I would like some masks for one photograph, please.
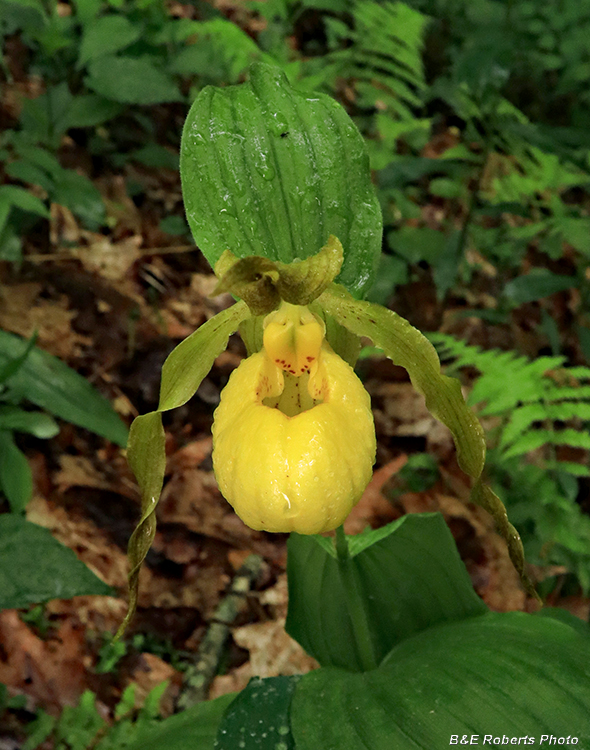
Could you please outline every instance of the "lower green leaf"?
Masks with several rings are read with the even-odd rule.
[[[0,515],[0,609],[19,608],[57,598],[63,599],[81,595],[113,595],[114,591],[80,561],[72,550],[58,542],[47,529],[29,522],[20,516],[9,514]]]
[[[396,643],[434,624],[481,614],[487,611],[487,607],[475,593],[449,530],[440,514],[421,514],[406,516],[380,529],[349,538],[350,558],[347,563],[356,579],[361,602],[369,627],[372,650],[378,664]],[[347,608],[346,589],[341,576],[340,563],[335,557],[332,540],[321,537],[292,534],[288,543],[289,608],[286,626],[288,632],[323,666],[334,666],[362,672],[363,662],[355,641],[354,630]]]
[[[294,697],[290,716],[297,750],[431,750],[459,743],[451,738],[478,735],[478,744],[511,744],[511,737],[532,736],[534,746],[539,746],[542,735],[549,746],[549,737],[576,737],[578,747],[587,749],[590,745],[590,640],[563,623],[522,613],[490,614],[429,629],[397,645],[378,669],[364,674],[353,674],[332,668],[318,670],[302,677]]]
[[[236,698],[227,710],[219,728],[215,745],[215,750],[282,750],[296,750],[291,731],[289,715],[292,698],[299,680],[298,676],[281,676],[264,679],[253,678],[248,685]]]

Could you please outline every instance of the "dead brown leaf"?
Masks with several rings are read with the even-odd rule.
[[[36,330],[38,335],[38,346],[63,360],[78,356],[82,353],[83,348],[90,344],[91,340],[73,330],[72,321],[77,315],[76,311],[68,309],[68,297],[60,296],[58,300],[47,300],[39,297],[42,291],[42,285],[34,282],[27,282],[3,287],[0,291],[0,328],[30,339]]]
[[[89,232],[83,232],[88,244],[70,249],[70,254],[79,259],[86,270],[96,273],[110,282],[117,288],[116,282],[122,282],[127,276],[134,263],[141,257],[140,247],[143,241],[141,235],[127,237],[117,242],[113,242],[111,238],[100,234],[93,234]],[[123,292],[127,294],[131,291],[128,285],[124,285]]]
[[[241,647],[249,651],[250,660],[227,675],[216,677],[212,684],[209,697],[213,698],[226,693],[243,689],[252,676],[266,677],[284,675],[304,674],[319,667],[317,661],[306,654],[302,647],[287,634],[285,628],[288,595],[286,574],[281,574],[275,585],[263,592],[260,597],[260,603],[269,605],[275,619],[266,622],[250,624],[237,628],[233,631],[234,641]]]
[[[36,703],[51,713],[58,713],[66,705],[74,706],[85,689],[84,644],[84,630],[72,621],[65,621],[54,636],[44,641],[32,632],[19,618],[15,610],[0,611],[0,640],[2,647],[0,654],[0,681],[13,691],[29,695]]]
[[[103,475],[97,470],[90,459],[86,457],[64,454],[59,457],[60,470],[54,474],[53,479],[58,488],[62,493],[71,487],[80,486],[109,489],[110,485]]]
[[[382,494],[382,488],[391,477],[398,473],[407,461],[407,455],[403,454],[374,472],[373,477],[363,494],[358,504],[354,507],[344,523],[344,529],[347,534],[357,534],[364,530],[367,526],[375,528],[386,524],[399,516],[391,502]]]
[[[142,653],[139,657],[131,674],[127,684],[133,683],[136,687],[134,696],[135,700],[135,707],[138,709],[142,707],[150,691],[165,681],[170,682],[162,697],[160,708],[163,717],[165,718],[173,713],[175,701],[178,695],[182,681],[182,675],[169,664],[152,653]]]

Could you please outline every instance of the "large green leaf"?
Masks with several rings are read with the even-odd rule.
[[[0,609],[19,608],[57,598],[69,598],[80,595],[113,595],[114,591],[80,561],[72,550],[58,542],[48,530],[27,521],[19,515],[5,514],[0,516]]]
[[[460,619],[487,612],[486,606],[476,595],[447,526],[440,514],[406,515],[381,529],[350,538],[350,564],[357,582],[370,631],[375,663],[379,663],[396,643],[428,627],[441,622]],[[334,666],[359,671],[363,668],[362,656],[358,651],[346,602],[347,593],[343,584],[339,562],[336,558],[332,541],[323,537],[292,534],[288,543],[289,608],[286,629],[323,666]]]
[[[489,614],[429,629],[396,645],[380,668],[369,673],[353,674],[333,668],[320,669],[301,678],[292,703],[291,724],[297,750],[429,750],[450,746],[452,736],[478,735],[478,743],[511,745],[510,738],[528,735],[538,748],[542,735],[561,737],[578,737],[578,748],[590,749],[590,638],[555,620],[521,613]]]
[[[213,750],[220,722],[225,711],[235,698],[236,694],[232,693],[220,697],[214,700],[198,704],[155,725],[151,722],[144,728],[140,726],[136,735],[130,743],[125,745],[125,750],[183,750]]]
[[[253,678],[248,685],[236,698],[227,710],[219,727],[215,746],[216,750],[294,750],[295,746],[292,738],[289,715],[292,700],[299,678],[298,676],[280,676],[265,679]]]
[[[331,233],[343,243],[345,258],[339,280],[357,297],[371,285],[380,254],[382,227],[381,211],[370,180],[368,159],[362,137],[342,107],[327,95],[319,94],[312,96],[294,91],[279,68],[256,62],[250,69],[250,78],[247,83],[221,89],[207,86],[195,100],[185,123],[181,147],[181,172],[186,215],[196,242],[213,267],[225,250],[229,249],[237,256],[257,255],[284,262],[307,258],[324,246]]]
[[[33,348],[17,371],[6,382],[12,393],[37,405],[64,420],[85,428],[102,436],[121,446],[125,446],[127,439],[127,429],[108,401],[99,393],[81,376],[58,359],[38,348]],[[0,330],[0,369],[17,357],[26,349],[28,342],[17,336]]]

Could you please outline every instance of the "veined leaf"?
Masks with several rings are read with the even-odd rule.
[[[33,490],[32,472],[26,457],[16,445],[12,434],[9,430],[0,429],[0,489],[6,497],[13,513],[19,513],[23,511],[31,498]]]
[[[302,260],[318,252],[332,233],[342,242],[345,258],[339,280],[355,295],[361,295],[372,282],[380,254],[382,226],[381,211],[370,180],[368,158],[362,137],[342,107],[323,93],[312,96],[293,90],[280,69],[261,63],[250,66],[250,82],[222,89],[207,87],[197,97],[186,120],[181,147],[181,172],[186,215],[196,242],[213,267],[225,250],[229,249],[237,256],[256,255],[283,262]]]
[[[165,102],[180,101],[182,97],[172,77],[155,65],[152,57],[148,55],[138,58],[122,55],[118,56],[109,55],[91,60],[88,66],[89,74],[85,80],[89,88],[104,97],[113,101],[129,104],[147,105]]]
[[[89,61],[99,57],[111,54],[125,48],[137,40],[142,35],[142,27],[138,24],[133,24],[122,14],[109,14],[97,19],[85,26],[78,59],[77,68],[81,68]]]
[[[532,736],[540,739],[541,734],[578,737],[578,747],[590,747],[590,725],[587,718],[590,705],[590,638],[567,625],[553,619],[518,613],[489,614],[429,629],[398,644],[379,668],[369,673],[356,674],[332,668],[316,670],[302,677],[294,696],[291,713],[291,724],[297,750],[430,750],[448,745],[452,736],[490,735],[494,737]]]
[[[253,678],[248,685],[235,699],[226,711],[218,730],[215,746],[217,750],[296,750],[290,730],[289,713],[292,699],[300,676],[279,676],[265,679]]]
[[[11,405],[0,405],[0,430],[11,430],[19,432],[23,432],[31,434],[40,439],[47,439],[53,437],[59,432],[59,427],[53,418],[46,414],[38,412],[30,412]]]
[[[440,622],[460,619],[484,613],[488,609],[475,593],[447,526],[440,514],[407,515],[380,529],[349,538],[350,561],[369,625],[373,651],[377,665],[396,643]],[[322,666],[334,666],[362,672],[362,661],[357,649],[346,602],[346,594],[332,540],[319,536],[305,536],[291,534],[288,544],[289,606],[286,629]]]

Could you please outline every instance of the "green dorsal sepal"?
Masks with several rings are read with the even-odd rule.
[[[270,260],[260,256],[250,256],[239,260],[229,250],[225,251],[215,266],[215,271],[219,279],[214,294],[230,292],[245,301],[253,315],[266,315],[277,308],[281,300],[297,305],[308,305],[324,292],[340,272],[343,261],[343,249],[339,240],[331,234],[327,242],[318,253],[304,260],[285,263]]]

